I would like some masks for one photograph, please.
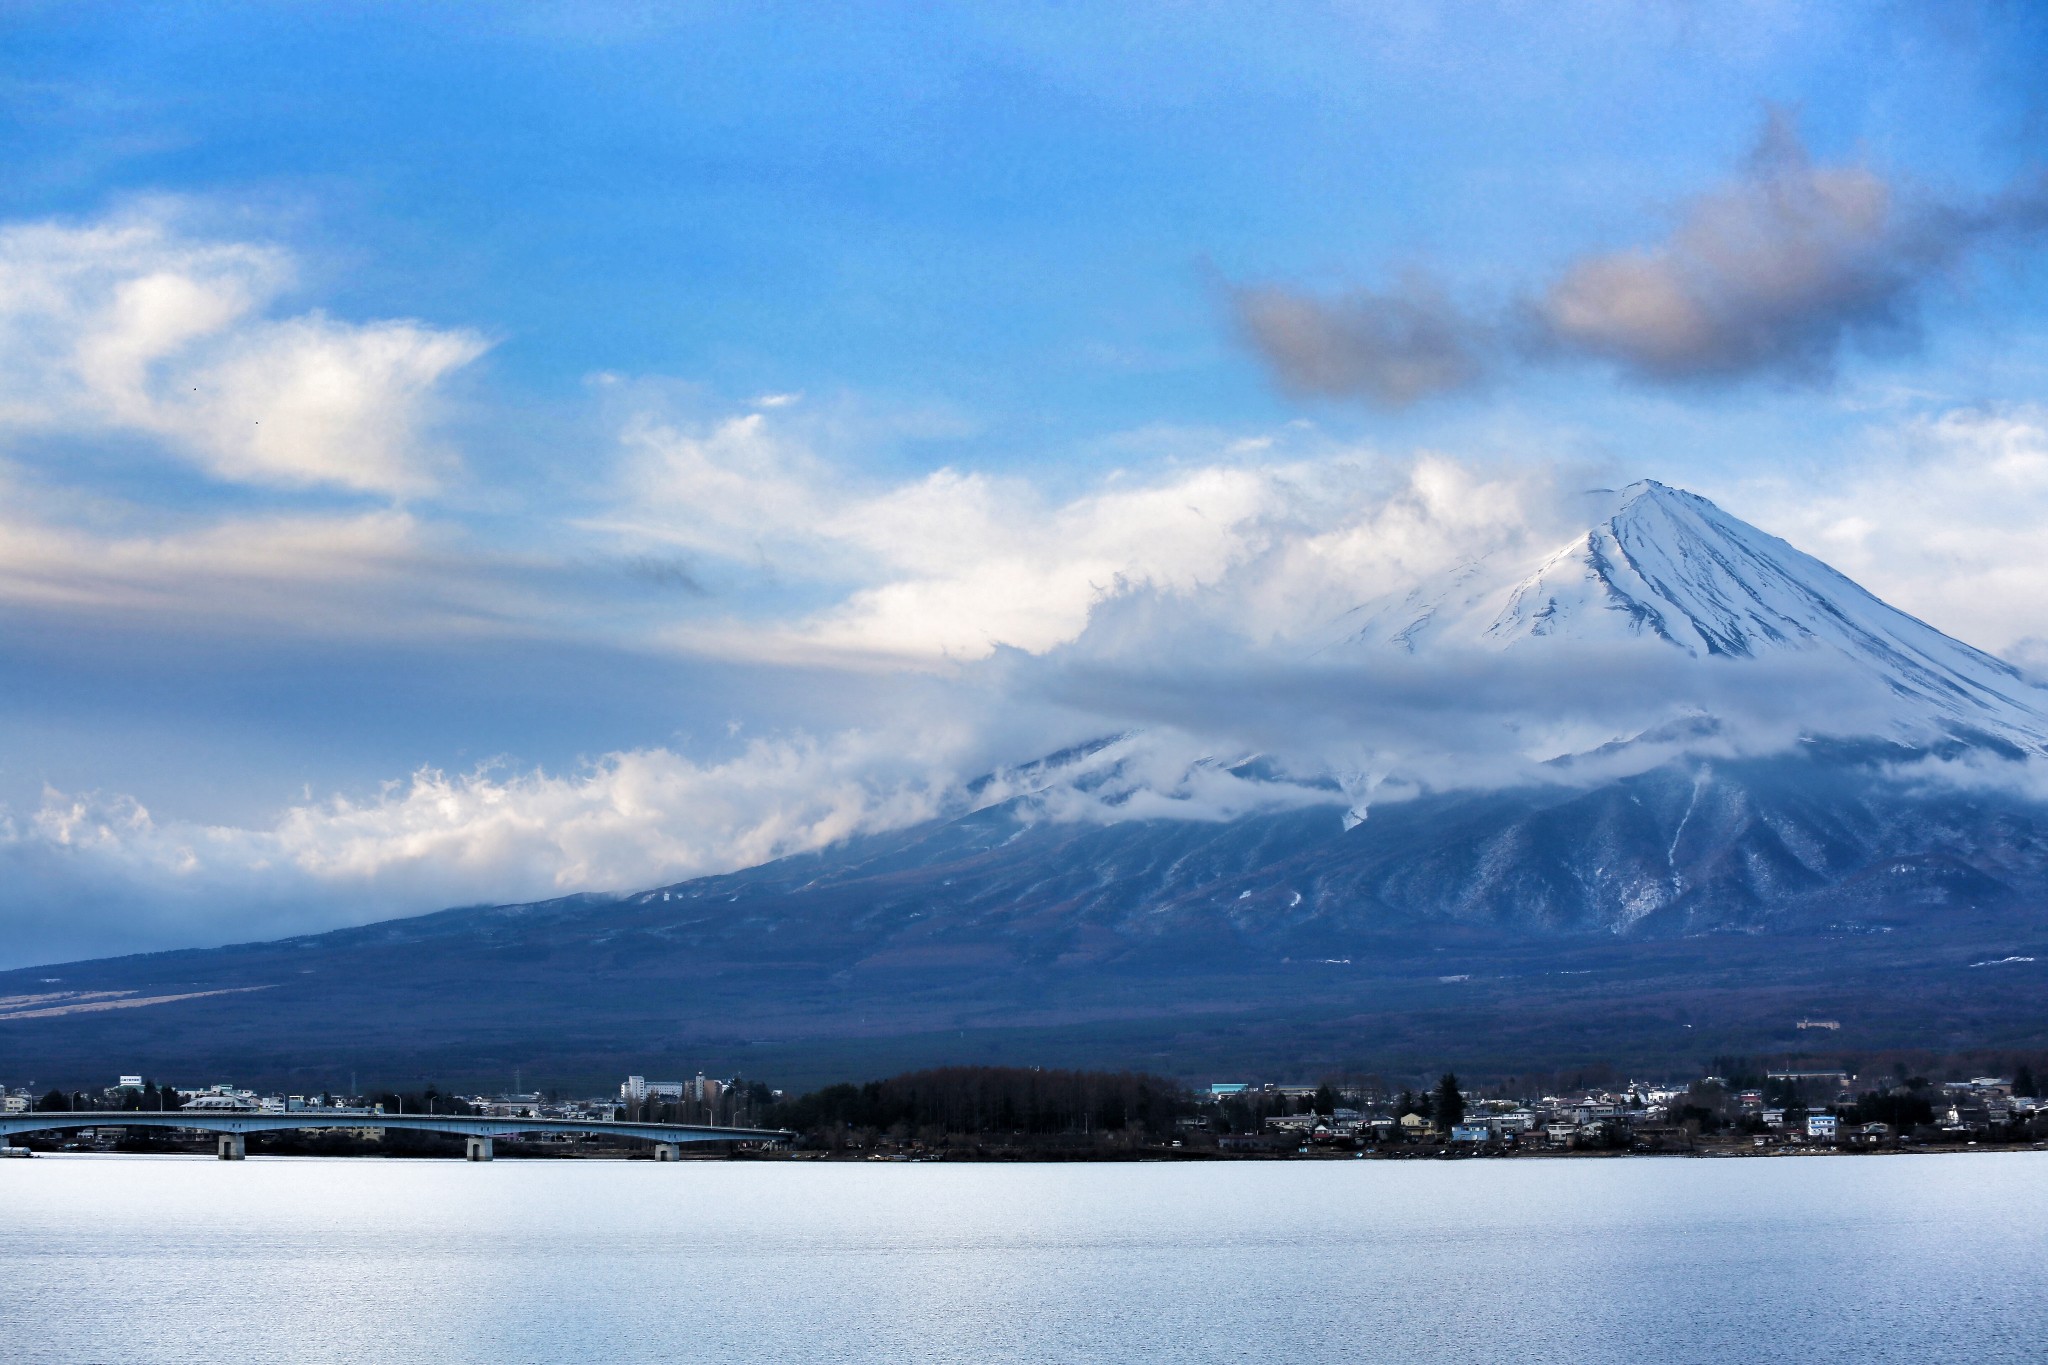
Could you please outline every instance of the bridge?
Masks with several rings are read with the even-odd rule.
[[[391,1114],[365,1110],[324,1109],[281,1112],[257,1111],[100,1111],[38,1112],[0,1116],[0,1140],[22,1133],[107,1128],[149,1128],[206,1131],[219,1134],[218,1154],[221,1160],[245,1159],[247,1134],[285,1130],[375,1129],[435,1132],[465,1137],[469,1161],[490,1161],[494,1157],[493,1138],[527,1134],[564,1133],[611,1136],[654,1143],[656,1160],[679,1161],[683,1144],[710,1142],[788,1142],[794,1134],[780,1130],[627,1121],[419,1114]]]

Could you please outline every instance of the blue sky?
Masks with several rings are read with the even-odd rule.
[[[1537,5],[736,6],[11,5],[0,23],[0,560],[0,854],[19,866],[0,902],[18,960],[267,933],[477,899],[650,882],[726,866],[918,814],[964,773],[1119,721],[1015,693],[1013,666],[1071,649],[1104,602],[1135,592],[1208,601],[1256,646],[1475,548],[1548,535],[1558,490],[1649,475],[1705,492],[1973,643],[2038,663],[2048,631],[2048,552],[2032,547],[2048,503],[2048,301],[2039,252],[2048,217],[2048,21],[2031,5]],[[1322,577],[1242,590],[1244,564],[1297,551]]]

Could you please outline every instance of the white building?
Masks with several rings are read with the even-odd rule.
[[[679,1081],[649,1081],[641,1076],[629,1076],[620,1088],[620,1099],[631,1104],[651,1098],[681,1100],[691,1092],[691,1083]],[[703,1079],[700,1075],[696,1084],[698,1098],[702,1097]]]

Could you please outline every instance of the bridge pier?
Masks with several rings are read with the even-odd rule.
[[[219,1136],[218,1145],[218,1156],[221,1161],[237,1161],[246,1159],[246,1140],[244,1135],[239,1133],[224,1133]]]
[[[494,1144],[492,1138],[472,1136],[467,1138],[466,1160],[473,1162],[487,1162],[494,1160]]]
[[[681,1144],[674,1142],[657,1142],[655,1146],[655,1157],[657,1161],[664,1162],[680,1161],[682,1157]]]

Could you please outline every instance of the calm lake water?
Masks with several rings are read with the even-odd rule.
[[[1858,1158],[986,1166],[256,1159],[78,1156],[0,1163],[0,1356],[19,1361],[1262,1361],[1628,1362],[2048,1360],[2048,1153]]]

